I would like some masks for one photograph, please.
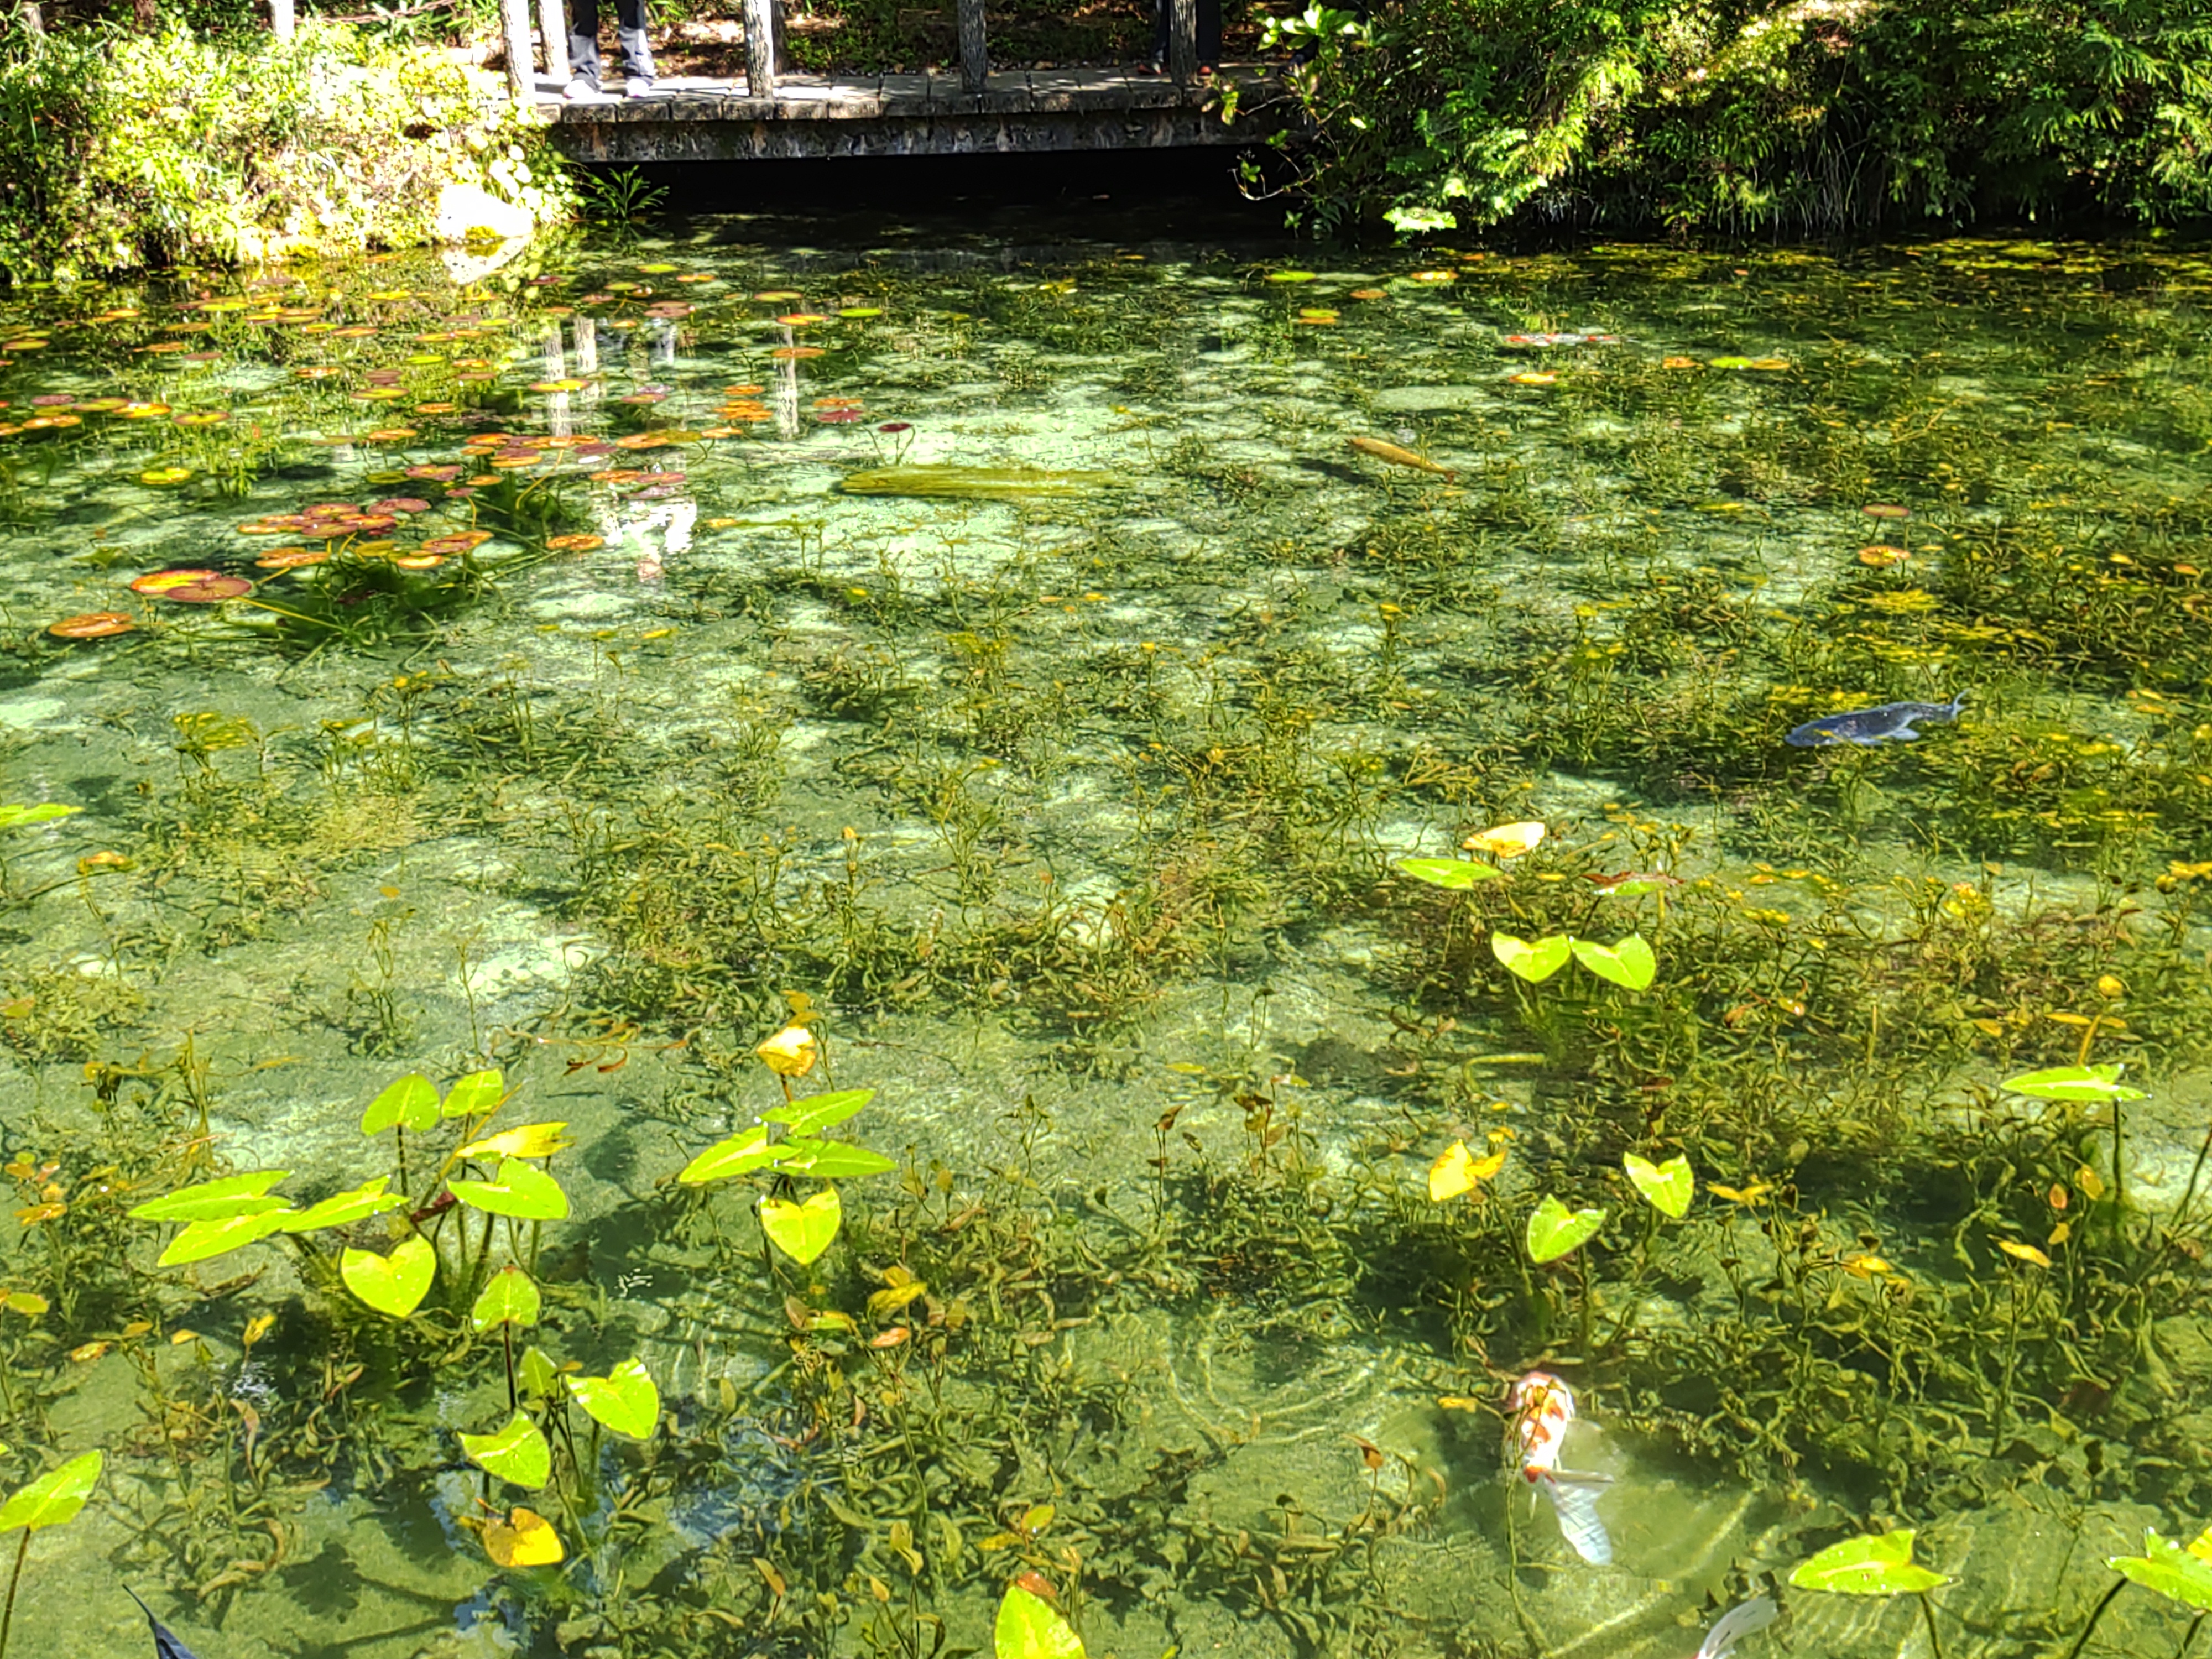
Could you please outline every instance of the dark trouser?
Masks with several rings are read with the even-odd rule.
[[[1194,0],[1197,58],[1202,64],[1218,64],[1221,53],[1220,0]],[[1154,62],[1164,65],[1169,57],[1170,0],[1155,0],[1156,21],[1154,47]]]
[[[600,61],[598,41],[599,0],[569,0],[571,15],[569,48],[572,73],[598,86],[599,81]],[[654,70],[646,33],[645,0],[614,0],[625,76],[650,77]]]

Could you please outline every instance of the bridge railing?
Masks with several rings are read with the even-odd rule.
[[[778,0],[743,0],[743,20],[747,68],[747,94],[756,98],[773,97],[777,80]],[[534,102],[538,95],[534,82],[537,58],[532,48],[530,0],[501,0],[510,91],[516,102]],[[984,0],[955,0],[958,49],[963,89],[978,94],[987,88],[989,68]],[[1195,0],[1163,0],[1169,10],[1168,74],[1178,83],[1189,84],[1198,74]],[[539,34],[543,44],[544,75],[564,86],[570,76],[566,0],[538,0]],[[282,5],[280,33],[289,21],[290,0],[272,0],[272,6]]]

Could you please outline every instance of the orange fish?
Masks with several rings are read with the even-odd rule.
[[[1613,1558],[1610,1538],[1595,1508],[1597,1493],[1610,1483],[1607,1477],[1564,1472],[1558,1468],[1566,1428],[1577,1417],[1573,1396],[1566,1383],[1547,1372],[1534,1370],[1516,1382],[1506,1405],[1512,1414],[1510,1431],[1522,1480],[1543,1491],[1557,1513],[1565,1539],[1587,1563],[1609,1565]]]
[[[1389,464],[1450,478],[1456,477],[1452,470],[1437,465],[1414,453],[1384,441],[1365,436],[1354,436],[1346,441],[1352,450]]]

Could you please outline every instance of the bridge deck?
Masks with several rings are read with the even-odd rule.
[[[1254,108],[1276,84],[1273,65],[1224,64],[1216,76],[1185,86],[1164,77],[1109,68],[994,70],[981,92],[966,91],[958,71],[852,77],[779,76],[772,97],[747,96],[743,82],[677,76],[656,82],[655,97],[632,101],[611,95],[572,102],[556,97],[550,82],[538,81],[538,107],[556,123],[556,139],[579,161],[632,162],[1121,149],[1254,143],[1268,129]],[[1235,87],[1241,112],[1232,124],[1221,119],[1224,87]]]

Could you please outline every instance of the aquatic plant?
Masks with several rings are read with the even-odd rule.
[[[0,1534],[20,1528],[21,1532],[3,1605],[0,1605],[0,1657],[8,1650],[18,1590],[24,1571],[32,1537],[39,1530],[68,1522],[82,1511],[102,1472],[105,1454],[96,1449],[76,1456],[11,1494],[0,1506]]]
[[[900,465],[846,475],[837,486],[843,493],[864,495],[905,495],[929,498],[1021,501],[1084,498],[1089,492],[1115,483],[1112,474],[1093,471],[1055,471],[1030,467],[984,467],[946,463]]]

